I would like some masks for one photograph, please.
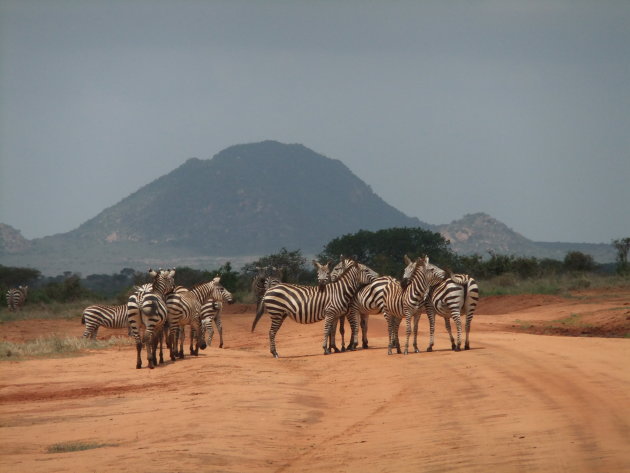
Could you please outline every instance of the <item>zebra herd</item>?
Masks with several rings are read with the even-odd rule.
[[[354,350],[358,345],[358,325],[362,326],[363,348],[368,348],[367,323],[370,314],[382,313],[386,320],[389,334],[388,355],[394,347],[401,354],[398,330],[403,318],[406,323],[406,339],[404,354],[408,353],[413,318],[414,350],[418,353],[417,338],[418,322],[422,309],[426,311],[430,325],[430,340],[427,351],[432,351],[434,342],[435,315],[443,316],[451,341],[452,350],[460,351],[462,342],[462,329],[461,316],[465,315],[465,328],[466,334],[464,349],[470,349],[469,338],[470,327],[479,296],[478,284],[468,275],[451,273],[429,263],[428,256],[412,260],[405,256],[405,268],[401,282],[389,276],[381,277],[372,269],[351,259],[342,256],[339,263],[329,272],[329,263],[322,265],[313,260],[318,273],[318,286],[308,286],[280,283],[266,289],[260,300],[252,327],[252,333],[264,312],[270,313],[271,322],[269,333],[270,353],[278,358],[275,341],[277,333],[287,316],[299,323],[306,324],[324,320],[323,349],[325,354],[338,350],[335,343],[336,326],[339,321],[342,338],[342,349]],[[346,318],[349,322],[352,332],[350,344],[345,348],[343,322]],[[450,323],[451,317],[456,324],[457,340],[452,335]]]
[[[145,347],[148,366],[153,369],[158,363],[158,345],[159,347],[159,363],[164,363],[163,346],[165,341],[172,361],[184,357],[185,326],[190,325],[190,353],[197,356],[199,348],[204,349],[211,344],[214,332],[213,323],[217,327],[220,337],[219,347],[223,348],[223,338],[221,316],[223,302],[233,303],[233,295],[221,285],[219,277],[196,286],[189,290],[182,286],[174,286],[175,269],[154,271],[150,269],[149,272],[152,282],[135,287],[126,304],[114,306],[104,305],[91,305],[83,310],[82,323],[86,326],[83,336],[87,338],[95,338],[99,327],[118,328],[128,328],[129,334],[135,339],[137,352],[136,368],[142,368],[141,350]],[[204,341],[208,335],[208,344]]]
[[[368,348],[368,321],[370,315],[383,314],[388,326],[388,355],[395,349],[407,355],[412,332],[414,352],[419,352],[417,341],[418,321],[423,309],[427,314],[430,328],[428,352],[433,351],[436,314],[443,317],[453,350],[460,351],[464,328],[465,332],[464,350],[470,349],[469,337],[471,323],[479,297],[479,289],[475,280],[468,275],[451,273],[431,264],[427,256],[413,260],[404,255],[405,268],[401,280],[388,276],[379,276],[375,271],[353,259],[341,256],[339,263],[331,269],[331,262],[323,264],[313,260],[318,282],[316,286],[282,283],[280,270],[273,267],[258,268],[252,283],[252,291],[256,298],[257,310],[252,326],[252,333],[264,313],[270,314],[269,345],[271,354],[277,358],[276,335],[287,316],[302,325],[324,321],[322,349],[326,353],[357,349],[359,326],[362,333],[362,348]],[[184,356],[185,327],[190,326],[190,353],[194,355],[211,343],[216,325],[220,339],[219,348],[223,347],[221,312],[224,302],[233,303],[233,295],[221,285],[218,277],[189,289],[174,284],[175,269],[148,270],[153,282],[135,287],[126,304],[116,305],[90,305],[83,310],[82,321],[85,326],[84,338],[96,338],[99,327],[126,328],[135,341],[137,353],[136,368],[142,368],[141,352],[144,345],[149,369],[164,361],[163,346],[165,342],[172,362]],[[9,310],[21,309],[29,287],[21,286],[6,293]],[[398,332],[403,319],[406,327],[405,346],[401,349]],[[346,347],[344,323],[347,319],[351,328],[351,336]],[[335,336],[338,324],[341,337],[341,350],[336,345]],[[452,335],[451,318],[456,325],[456,338]],[[462,329],[462,315],[466,321]]]

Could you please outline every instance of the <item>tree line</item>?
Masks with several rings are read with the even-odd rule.
[[[525,279],[574,272],[616,272],[622,275],[630,275],[630,266],[627,260],[630,238],[612,241],[618,253],[616,265],[610,266],[596,264],[590,255],[577,251],[568,252],[563,261],[546,258],[524,257],[497,254],[490,251],[488,255],[459,255],[452,251],[449,242],[438,233],[418,228],[391,228],[377,231],[361,231],[336,238],[330,241],[316,258],[321,263],[338,261],[341,255],[350,256],[367,265],[382,275],[400,276],[404,268],[403,258],[405,254],[414,257],[428,254],[435,265],[460,273],[466,273],[482,280],[509,273]],[[45,303],[90,299],[117,300],[121,303],[126,301],[132,286],[148,282],[147,272],[124,267],[118,274],[93,274],[83,278],[78,274],[69,272],[53,277],[44,277],[37,269],[0,266],[0,289],[3,295],[8,288],[29,284],[29,301]],[[205,270],[183,267],[176,267],[176,284],[189,287],[221,275],[221,283],[232,292],[247,297],[254,274],[262,267],[272,267],[279,270],[284,281],[301,284],[312,284],[315,278],[313,267],[299,249],[290,251],[283,247],[276,253],[268,255],[246,264],[237,272],[229,261],[217,269]]]

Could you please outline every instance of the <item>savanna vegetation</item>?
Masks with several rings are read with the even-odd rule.
[[[630,237],[612,241],[618,253],[617,262],[607,265],[596,264],[590,255],[575,251],[567,253],[563,261],[492,253],[485,255],[458,255],[451,250],[449,242],[438,233],[418,228],[392,228],[377,231],[362,231],[341,236],[330,241],[316,258],[321,262],[338,262],[340,255],[351,256],[380,273],[400,277],[404,268],[403,257],[407,255],[413,258],[428,254],[432,263],[455,272],[469,274],[479,281],[482,295],[528,293],[561,294],[572,290],[608,286],[630,286],[630,271],[627,259]],[[53,277],[44,277],[37,269],[0,266],[0,289],[3,295],[8,288],[24,285],[30,286],[25,308],[19,312],[8,312],[5,303],[0,307],[0,322],[17,319],[36,318],[79,317],[84,307],[97,302],[116,304],[125,303],[134,285],[148,282],[148,273],[124,267],[118,274],[95,274],[85,277],[69,272]],[[276,253],[264,256],[235,270],[229,262],[216,269],[176,268],[176,284],[191,287],[219,275],[223,285],[235,295],[237,302],[253,303],[250,286],[258,267],[273,267],[278,269],[284,281],[293,283],[312,284],[315,278],[312,263],[298,250],[281,249]]]

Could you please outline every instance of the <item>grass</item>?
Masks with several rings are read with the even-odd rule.
[[[112,302],[94,301],[78,301],[65,303],[55,302],[45,304],[32,302],[27,301],[25,305],[20,311],[11,312],[4,306],[0,312],[0,324],[5,322],[21,320],[42,319],[69,319],[80,318],[85,308],[90,305],[95,304],[109,304]]]
[[[618,276],[604,276],[596,274],[567,274],[534,278],[521,278],[511,273],[507,273],[489,279],[478,281],[482,296],[501,295],[534,294],[559,295],[569,295],[571,291],[604,288],[630,288],[630,278]]]
[[[117,446],[114,444],[110,444],[94,442],[78,441],[71,442],[67,442],[54,444],[48,447],[47,450],[48,453],[64,453],[87,450],[111,446]]]
[[[88,349],[103,349],[115,346],[124,346],[133,344],[133,340],[128,337],[112,337],[107,340],[92,340],[81,337],[59,336],[50,336],[48,337],[42,337],[35,340],[22,343],[18,343],[5,341],[0,341],[0,361],[15,361],[28,358],[49,358],[78,355],[81,351]]]

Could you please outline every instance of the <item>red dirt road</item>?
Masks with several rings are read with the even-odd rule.
[[[573,333],[603,325],[609,330],[628,330],[630,292],[621,290],[602,293],[582,293],[573,298],[526,296],[483,299],[473,322],[470,351],[452,352],[442,322],[436,326],[436,352],[387,356],[385,326],[381,317],[370,318],[370,349],[324,356],[321,349],[322,325],[302,326],[286,320],[276,338],[280,359],[273,359],[268,351],[268,316],[263,317],[255,333],[250,333],[253,311],[224,314],[225,349],[210,347],[199,355],[151,369],[135,370],[135,348],[127,347],[93,351],[79,357],[0,363],[0,471],[15,472],[194,472],[491,472],[630,472],[630,339],[575,337],[521,333],[524,329],[542,333],[564,328]],[[24,340],[33,336],[37,320],[0,325],[2,339]],[[63,453],[47,453],[48,446],[64,442],[92,442],[103,444],[100,448]],[[82,328],[78,321],[61,321],[55,330],[80,336]],[[424,315],[420,327],[421,350],[427,346],[427,324]]]

